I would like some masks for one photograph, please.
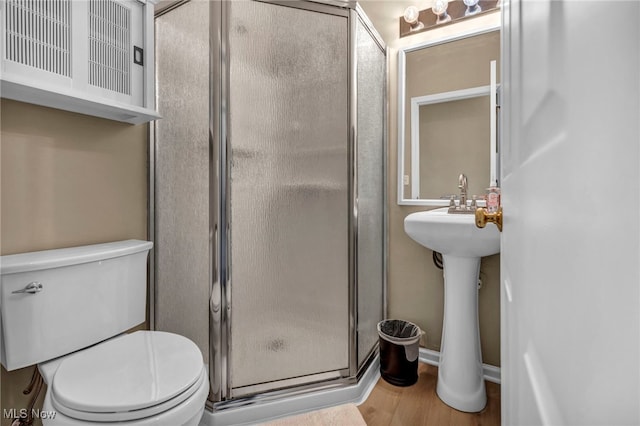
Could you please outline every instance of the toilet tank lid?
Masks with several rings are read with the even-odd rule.
[[[154,246],[152,242],[140,240],[125,240],[114,242],[74,247],[0,256],[0,274],[4,275],[30,271],[34,271],[92,262],[129,255],[139,252],[150,250]]]

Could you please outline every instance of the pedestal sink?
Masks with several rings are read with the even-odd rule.
[[[444,265],[445,291],[444,318],[437,386],[437,394],[446,404],[461,411],[474,412],[482,410],[486,404],[486,394],[483,377],[478,320],[478,282],[481,257],[500,253],[500,235],[498,229],[492,225],[482,229],[476,227],[474,214],[448,214],[448,207],[427,211],[414,213],[407,216],[404,223],[405,232],[415,241],[432,250],[442,253]]]

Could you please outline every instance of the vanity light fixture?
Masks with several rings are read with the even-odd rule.
[[[405,9],[403,15],[398,18],[399,22],[400,37],[408,36],[466,19],[471,19],[477,16],[499,10],[502,0],[431,0],[433,5],[430,9],[419,10],[417,6],[410,6]]]
[[[451,16],[447,14],[448,0],[436,0],[432,9],[433,13],[437,16],[436,24],[441,24],[446,23],[451,21]]]
[[[410,6],[405,9],[403,16],[405,22],[410,25],[410,31],[415,31],[420,30],[424,28],[424,24],[419,21],[419,16],[420,10],[415,6]]]
[[[474,15],[478,13],[482,10],[479,4],[479,0],[463,0],[465,5],[467,6],[465,13],[465,16],[469,16]]]

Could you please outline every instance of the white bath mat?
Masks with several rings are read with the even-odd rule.
[[[353,426],[367,426],[355,404],[346,404],[338,406],[280,419],[267,423],[262,426],[342,426],[346,425]]]

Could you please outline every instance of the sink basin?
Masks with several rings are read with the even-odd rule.
[[[436,392],[440,399],[448,405],[461,411],[472,412],[482,411],[486,404],[486,394],[483,373],[478,322],[478,285],[481,257],[500,253],[500,234],[496,226],[490,225],[481,229],[475,226],[475,214],[449,214],[447,207],[438,209],[410,214],[405,219],[405,231],[413,240],[430,249],[442,253],[444,268],[444,313],[442,338],[440,352]]]
[[[474,214],[449,214],[447,207],[433,210],[413,213],[405,217],[405,232],[414,240],[420,244],[432,250],[445,254],[463,257],[482,257],[500,253],[500,234],[496,226],[491,225],[481,229],[476,227]]]

